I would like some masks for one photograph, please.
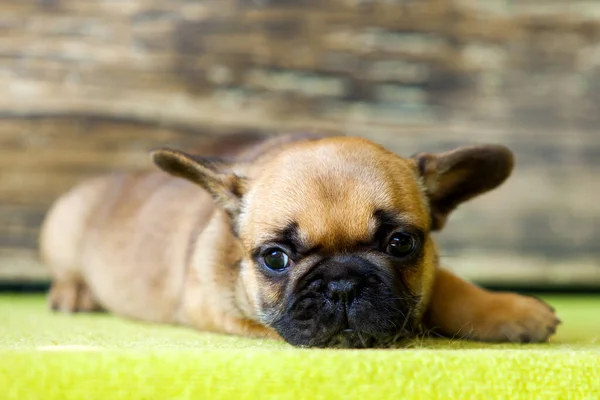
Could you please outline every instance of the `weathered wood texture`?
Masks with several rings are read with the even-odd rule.
[[[193,146],[204,136],[249,129],[272,133],[296,129],[319,129],[369,137],[404,155],[423,150],[442,150],[465,143],[498,142],[516,150],[518,166],[511,181],[501,189],[459,209],[440,238],[449,265],[475,279],[600,283],[600,224],[600,202],[593,201],[600,193],[600,5],[590,1],[566,0],[477,0],[198,0],[4,0],[0,8],[0,276],[17,278],[45,276],[35,257],[37,227],[47,207],[56,196],[82,178],[113,169],[149,168],[146,150],[159,145]]]

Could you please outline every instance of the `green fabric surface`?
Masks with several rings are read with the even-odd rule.
[[[185,328],[151,325],[125,320],[104,314],[57,315],[47,311],[44,298],[40,296],[0,295],[0,399],[266,399],[381,399],[385,398],[460,399],[600,399],[600,297],[546,297],[556,309],[563,322],[550,344],[524,345],[486,344],[455,340],[433,339],[418,339],[406,349],[382,350],[326,350],[296,349],[284,343],[196,332]]]

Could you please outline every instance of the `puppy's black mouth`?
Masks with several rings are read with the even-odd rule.
[[[403,280],[401,270],[390,265],[379,266],[365,257],[351,254],[344,254],[331,257],[316,265],[289,285],[285,298],[286,303],[278,307],[274,307],[272,314],[264,316],[263,322],[272,327],[290,344],[306,347],[369,348],[394,346],[418,333],[417,327],[419,296],[413,295]]]
[[[360,295],[351,301],[333,301],[320,293],[310,292],[291,303],[284,315],[274,321],[272,325],[286,341],[296,346],[324,348],[385,348],[399,346],[419,332],[415,320],[415,315],[419,297],[409,296],[401,297],[393,294],[391,288],[382,283],[363,289]]]
[[[314,316],[309,320],[302,321],[290,316],[285,316],[274,323],[274,327],[284,339],[293,345],[303,347],[330,348],[386,348],[399,346],[408,341],[418,333],[411,310],[407,314],[397,315],[374,315],[367,319],[363,318],[360,322],[351,318],[343,322],[336,322],[336,320],[345,320],[337,315],[332,315],[326,311]]]

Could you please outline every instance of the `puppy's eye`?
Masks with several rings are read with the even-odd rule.
[[[416,249],[417,245],[417,241],[414,235],[409,233],[401,232],[397,232],[392,235],[387,246],[386,252],[391,255],[395,257],[405,257],[411,254]]]
[[[272,248],[265,251],[262,257],[264,265],[271,270],[280,271],[288,267],[290,263],[289,256],[285,252],[280,249],[276,248]]]

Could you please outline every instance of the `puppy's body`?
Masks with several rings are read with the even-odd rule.
[[[42,230],[41,245],[42,256],[53,277],[53,285],[50,295],[51,305],[64,311],[89,311],[102,308],[123,316],[151,322],[188,325],[203,330],[244,335],[268,335],[269,330],[247,317],[244,311],[245,293],[239,285],[239,271],[240,249],[236,244],[224,211],[215,205],[210,195],[190,182],[159,172],[138,174],[115,174],[102,177],[83,183],[57,201],[47,217]]]
[[[535,299],[509,294],[490,293],[460,280],[438,266],[437,250],[428,232],[443,227],[448,213],[461,202],[500,184],[509,174],[513,162],[503,149],[489,148],[403,159],[370,142],[356,138],[318,138],[302,135],[250,143],[235,153],[236,163],[193,157],[170,151],[154,153],[155,162],[164,170],[184,180],[160,172],[112,175],[85,182],[61,198],[49,213],[42,230],[41,253],[54,278],[49,300],[53,307],[67,311],[105,309],[127,317],[153,322],[189,325],[200,330],[261,337],[280,337],[295,345],[360,347],[385,345],[415,333],[423,325],[447,335],[494,341],[546,341],[558,322],[549,308]],[[389,234],[411,239],[414,249],[400,256],[390,256]],[[287,263],[282,269],[268,267],[264,259],[279,261],[284,257]]]

